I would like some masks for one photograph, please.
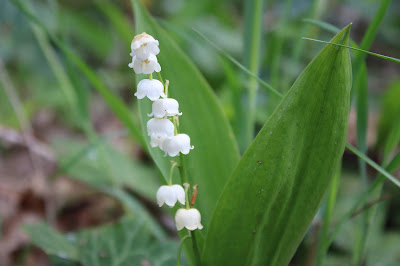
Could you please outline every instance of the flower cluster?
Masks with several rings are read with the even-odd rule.
[[[138,74],[149,74],[149,79],[144,79],[139,82],[137,87],[137,91],[134,95],[139,99],[147,98],[153,101],[152,108],[152,112],[147,116],[152,117],[147,123],[147,132],[150,137],[150,144],[153,148],[158,147],[168,155],[172,157],[182,154],[188,154],[194,147],[190,145],[190,137],[186,134],[178,133],[179,118],[182,114],[179,110],[179,105],[178,101],[172,98],[168,98],[168,92],[169,80],[163,83],[160,72],[161,67],[157,59],[156,55],[160,53],[159,42],[145,32],[134,37],[131,44],[131,50],[132,62],[128,65]],[[189,185],[185,184],[185,191],[181,185],[172,184],[172,172],[177,163],[172,162],[171,170],[168,185],[160,187],[157,192],[157,203],[161,207],[164,203],[172,208],[179,201],[182,205],[186,205],[186,208],[182,208],[177,211],[175,217],[177,230],[185,228],[191,231],[197,229],[202,229],[200,212],[194,208],[189,207],[195,203],[192,198],[193,204],[189,205],[188,195]],[[160,80],[153,79],[152,72],[158,72]]]
[[[147,132],[151,139],[150,143],[153,148],[158,147],[165,152],[165,156],[169,156],[174,157],[180,154],[188,154],[194,147],[190,145],[190,137],[186,134],[178,134],[177,126],[178,122],[178,116],[183,115],[179,110],[179,104],[177,100],[168,97],[168,81],[164,84],[159,80],[152,78],[152,72],[161,72],[161,68],[156,56],[160,51],[158,46],[159,42],[145,32],[134,37],[131,46],[131,50],[132,62],[128,65],[138,74],[150,74],[149,79],[144,79],[139,82],[137,87],[137,91],[134,95],[139,99],[147,97],[153,102],[152,107],[152,111],[149,115],[150,119],[147,124]]]

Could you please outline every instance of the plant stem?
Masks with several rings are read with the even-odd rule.
[[[318,248],[317,252],[316,265],[318,266],[322,266],[326,254],[324,249],[322,245],[326,240],[329,236],[330,223],[332,216],[333,210],[336,202],[336,198],[339,186],[341,171],[341,167],[339,166],[337,171],[331,184],[329,194],[326,205],[325,210],[323,223],[318,242]]]
[[[181,153],[180,155],[180,167],[179,167],[181,179],[182,183],[188,183],[188,180],[186,172],[184,156]]]
[[[191,236],[189,235],[187,235],[181,239],[181,242],[179,246],[177,257],[177,266],[181,266],[181,261],[180,259],[183,246],[184,243],[186,239],[191,238]]]
[[[199,249],[197,243],[195,233],[195,231],[191,231],[191,236],[193,247],[194,254],[196,263],[197,266],[201,266],[201,262]]]
[[[173,172],[174,168],[178,165],[176,162],[173,162],[171,166],[170,173],[168,181],[168,185],[171,186],[172,184]]]
[[[158,75],[160,81],[164,84],[164,82],[162,76],[160,72],[157,72],[157,76]]]
[[[260,62],[260,58],[263,15],[263,0],[249,0],[245,2],[245,18],[244,41],[244,47],[243,54],[245,62],[244,63],[246,67],[248,67],[251,73],[258,75]],[[236,130],[239,137],[239,142],[240,150],[243,151],[247,148],[253,139],[255,122],[256,97],[258,86],[257,80],[252,77],[249,77],[248,84],[248,90],[246,94],[247,98],[247,106],[240,106],[236,112],[237,121]],[[240,94],[236,97],[243,97]]]

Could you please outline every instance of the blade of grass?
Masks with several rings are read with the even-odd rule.
[[[284,44],[283,32],[287,27],[289,16],[291,10],[292,0],[286,0],[284,5],[284,9],[282,14],[280,17],[279,26],[275,33],[273,40],[272,50],[270,51],[273,55],[271,66],[271,83],[273,87],[277,88],[279,87],[280,73],[280,64],[283,42]]]
[[[367,88],[362,86],[367,77],[367,72],[365,64],[366,53],[358,53],[355,57],[353,65],[354,80],[355,80],[351,93],[351,98],[356,93],[357,103],[357,137],[362,153],[366,154],[366,129],[368,116],[367,112]],[[391,0],[382,0],[380,6],[361,41],[360,48],[364,50],[369,50],[383,20]],[[360,238],[355,242],[355,252],[353,252],[353,263],[356,265],[360,265],[363,260],[363,256],[366,244],[369,227],[368,225],[373,216],[369,217],[368,212],[363,214],[362,221],[362,230]],[[360,159],[360,172],[363,182],[365,190],[367,190],[368,182],[367,183],[366,165]],[[360,84],[361,86],[357,88]]]
[[[400,187],[400,181],[390,174],[383,168],[377,164],[369,158],[367,156],[351,145],[347,143],[346,146],[348,149],[356,155],[363,160],[377,171],[388,179],[397,186]]]
[[[329,236],[329,232],[331,220],[335,204],[336,204],[336,199],[339,187],[341,172],[341,166],[339,166],[330,186],[329,194],[327,200],[324,212],[323,223],[318,242],[318,247],[316,261],[316,266],[322,266],[326,254],[324,252],[322,248],[322,243],[324,243]]]
[[[130,27],[129,28],[130,23],[119,8],[112,2],[95,0],[94,2],[97,8],[108,18],[125,42],[130,43],[134,34],[134,33]]]
[[[118,138],[126,135],[128,131],[124,130],[123,131],[119,131],[109,135],[102,137],[98,137],[97,139],[93,139],[88,145],[76,153],[76,155],[58,167],[58,168],[50,177],[50,179],[54,179],[61,175],[65,173],[78,162],[83,158],[87,156],[91,151],[95,150],[100,146],[116,138]]]
[[[367,68],[365,62],[362,63],[361,69],[353,88],[356,92],[356,100],[357,122],[356,120],[357,128],[357,140],[358,148],[363,154],[367,154],[367,138],[368,116],[368,97]],[[362,216],[358,221],[362,224],[356,229],[360,231],[360,234],[356,234],[353,256],[353,261],[356,266],[361,261],[363,256],[363,252],[369,228],[368,223],[368,212],[364,212]],[[368,191],[368,184],[367,167],[366,162],[359,158],[359,169],[364,191]]]
[[[295,65],[299,65],[300,58],[303,53],[304,49],[304,43],[300,41],[300,38],[297,38],[294,47],[290,56],[292,60],[292,64]],[[317,19],[320,15],[321,12],[317,12],[320,10],[320,4],[322,5],[324,1],[316,0],[312,0],[310,4],[309,11],[307,15],[306,16],[310,18]],[[292,80],[294,79],[293,72],[291,73],[287,71],[284,76],[283,79],[283,83],[282,87],[287,91],[290,87]],[[310,35],[312,28],[307,24],[303,24],[298,36],[301,37]],[[338,31],[334,34],[336,34],[340,31]]]
[[[244,2],[244,33],[243,38],[244,44],[243,48],[244,64],[254,75],[258,75],[260,63],[261,45],[263,22],[263,0],[249,0]],[[236,112],[234,125],[234,129],[237,136],[240,150],[242,153],[250,144],[254,137],[255,121],[256,99],[257,91],[259,86],[257,80],[252,77],[249,77],[247,91],[245,92],[247,103],[236,106]],[[242,94],[240,93],[234,97],[242,98]],[[238,101],[239,103],[243,103],[243,101]]]
[[[321,40],[304,37],[302,39],[318,42],[324,43],[328,43],[334,45],[345,47],[349,48],[350,49],[374,56],[400,64],[400,59],[395,58],[393,57],[387,56],[380,54],[357,48],[355,47],[344,45],[333,43]]]
[[[380,26],[386,13],[388,7],[391,1],[392,0],[382,0],[378,10],[375,15],[373,19],[369,25],[367,30],[363,37],[363,38],[360,45],[360,49],[365,50],[369,50],[374,40]],[[353,73],[355,73],[354,77],[357,79],[358,73],[360,70],[362,63],[365,59],[366,56],[365,53],[360,53],[355,57],[353,65]]]
[[[212,47],[216,50],[224,57],[229,61],[236,66],[245,73],[257,80],[260,85],[265,88],[269,91],[278,96],[282,99],[284,95],[277,90],[273,88],[270,84],[264,81],[256,75],[253,73],[246,67],[239,62],[226,52],[209,39],[203,34],[199,31],[195,29],[192,30],[195,32],[203,39]]]
[[[319,27],[320,28],[325,30],[331,33],[336,34],[340,31],[340,29],[333,25],[325,22],[314,19],[306,18],[307,19],[303,19],[303,21]]]
[[[47,29],[45,25],[20,1],[16,0],[10,1],[33,23],[40,27],[52,41],[56,44],[69,60],[71,60],[83,73],[96,90],[98,90],[115,114],[124,124],[126,126],[133,137],[138,140],[142,147],[147,151],[144,139],[138,126],[135,122],[131,117],[130,111],[121,100],[117,98],[114,94],[109,91],[104,84],[92,69],[59,39]]]
[[[69,79],[66,75],[64,69],[51,46],[42,30],[34,24],[30,23],[32,27],[33,32],[49,64],[52,71],[59,83],[62,91],[68,104],[72,111],[76,111],[74,109],[76,106],[77,101],[75,93],[72,85]]]
[[[343,215],[336,224],[332,231],[329,238],[322,244],[323,252],[326,253],[329,247],[332,243],[340,230],[344,223],[352,217],[352,216],[362,204],[364,202],[365,202],[369,195],[381,187],[387,177],[384,176],[381,171],[376,168],[375,169],[379,171],[380,175],[375,180],[369,187],[367,191],[361,194],[359,198],[350,210]],[[393,172],[400,167],[400,151],[397,154],[388,165],[383,172],[388,173],[389,172]],[[349,145],[345,146],[349,148],[349,150],[353,149],[356,153],[357,151],[355,148]],[[377,164],[376,167],[380,168]],[[371,162],[374,164],[376,163]]]

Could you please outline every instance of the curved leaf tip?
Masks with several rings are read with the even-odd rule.
[[[239,163],[225,188],[214,212],[204,244],[202,258],[204,265],[287,265],[303,237],[317,210],[320,202],[340,161],[344,149],[350,100],[351,76],[351,63],[348,49],[333,45],[327,45],[313,60],[300,75],[282,102],[262,129]],[[330,41],[335,43],[347,44],[351,25],[350,23]]]

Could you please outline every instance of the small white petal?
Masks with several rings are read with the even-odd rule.
[[[143,60],[139,59],[136,55],[132,57],[132,61],[128,66],[134,70],[136,74],[150,74],[154,72],[154,71],[159,72],[161,71],[161,67],[157,60],[156,56],[152,54],[151,53],[148,57]]]
[[[151,139],[150,143],[151,147],[155,148],[156,147],[160,147],[161,151],[162,149],[162,143],[168,138],[164,137],[158,137],[153,135],[152,137],[151,135]]]
[[[167,138],[172,138],[174,135],[174,129],[175,131],[174,125],[170,120],[166,119],[153,118],[148,121],[147,126],[148,135],[152,137]],[[165,143],[165,142],[166,141],[162,142]]]
[[[172,185],[173,188],[177,199],[183,206],[185,203],[185,192],[182,186],[178,185]]]
[[[169,116],[182,115],[182,113],[179,113],[179,103],[174,99],[170,98],[166,98],[164,99],[159,99],[155,101],[152,105],[152,113],[148,116],[153,116],[158,118],[162,118],[166,116]]]
[[[150,100],[155,101],[161,97],[165,97],[163,84],[158,80],[154,79],[151,80],[147,79],[142,79],[138,84],[137,88],[137,92],[134,94],[138,99],[142,99],[147,96]]]
[[[162,150],[167,154],[172,157],[176,156],[180,153],[184,154],[188,154],[194,147],[190,145],[190,137],[186,134],[179,134],[169,139],[166,139],[162,144]]]
[[[203,227],[201,224],[201,217],[200,213],[196,208],[187,209],[189,210],[181,208],[176,213],[175,218],[176,226],[178,231],[183,229],[185,226],[188,230],[192,231],[196,229],[200,229],[200,231]]]
[[[156,197],[157,197],[157,202],[160,208],[164,203],[167,205],[173,208],[178,200],[180,203],[185,204],[185,193],[183,188],[179,185],[173,185],[171,186],[162,186],[158,189]],[[183,203],[182,203],[181,199],[183,194]]]
[[[149,58],[150,54],[157,55],[160,51],[158,46],[159,42],[152,37],[152,36],[145,33],[143,33],[134,37],[134,38],[131,43],[131,49],[132,51],[130,55],[132,56],[136,56],[139,60],[144,60],[148,58]]]

